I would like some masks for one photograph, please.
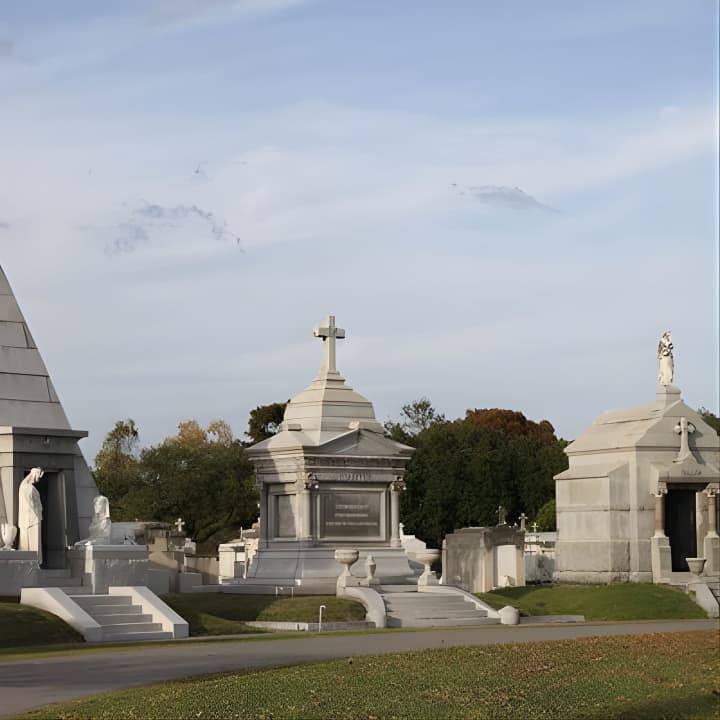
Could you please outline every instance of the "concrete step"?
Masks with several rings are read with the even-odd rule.
[[[127,632],[114,634],[103,639],[108,642],[141,642],[165,640],[173,640],[172,633],[168,631],[141,631],[137,632]]]
[[[429,610],[427,611],[420,610],[416,612],[406,613],[388,613],[388,617],[397,617],[409,620],[466,620],[476,618],[483,618],[488,616],[484,613],[479,612],[447,613]]]
[[[67,596],[86,595],[92,595],[92,588],[88,586],[82,586],[80,578],[71,578],[72,582],[66,581],[59,587]]]
[[[401,618],[389,616],[386,620],[387,627],[412,627],[416,628],[431,627],[457,627],[474,626],[496,624],[500,623],[499,618],[488,618],[483,616],[468,618],[449,618],[445,619],[437,618]]]
[[[435,595],[428,597],[423,597],[421,593],[420,595],[407,597],[402,594],[391,595],[383,596],[384,601],[388,604],[400,607],[411,607],[417,605],[433,605],[450,607],[453,606],[462,606],[468,604],[474,606],[470,603],[465,601],[464,597],[454,596],[441,596]]]
[[[142,614],[142,607],[139,605],[130,605],[126,604],[112,605],[100,604],[102,605],[92,605],[87,607],[86,611],[94,618],[107,617],[113,617],[119,614]]]
[[[406,591],[400,592],[383,593],[382,597],[386,607],[388,627],[452,627],[473,626],[487,624],[496,624],[500,621],[495,618],[488,618],[486,611],[478,608],[473,603],[466,601],[463,597],[453,593],[423,593]]]
[[[112,595],[71,595],[70,598],[84,609],[92,606],[109,605],[131,605],[133,600],[128,596]]]
[[[412,584],[399,584],[397,585],[381,585],[379,588],[379,592],[383,594],[388,593],[417,593],[417,586]]]
[[[120,624],[152,623],[152,615],[150,614],[134,613],[136,614],[93,615],[92,617],[104,628]]]
[[[162,623],[144,622],[137,623],[133,622],[127,622],[108,625],[103,625],[103,639],[108,639],[119,634],[155,632],[162,631]]]

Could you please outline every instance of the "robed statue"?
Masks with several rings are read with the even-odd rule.
[[[43,477],[44,471],[40,468],[33,468],[20,484],[18,496],[18,514],[19,542],[18,549],[22,551],[36,551],[38,558],[38,564],[42,564],[42,553],[41,530],[43,512],[40,494],[36,487],[36,483]]]
[[[665,331],[660,340],[658,347],[658,383],[662,385],[668,385],[672,384],[674,375],[673,344],[670,335],[670,331]]]
[[[85,545],[105,545],[110,544],[111,529],[110,510],[109,502],[108,498],[102,495],[97,495],[93,500],[93,517],[89,527],[89,537],[76,543],[76,546]]]

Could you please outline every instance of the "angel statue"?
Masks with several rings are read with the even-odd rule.
[[[658,347],[658,359],[659,363],[658,378],[659,385],[670,385],[673,381],[674,373],[673,344],[670,335],[670,331],[665,331],[660,340]]]

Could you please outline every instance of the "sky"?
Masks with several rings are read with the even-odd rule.
[[[373,401],[378,419],[398,418],[402,405],[425,395],[448,418],[462,417],[468,408],[498,407],[519,410],[533,420],[549,419],[560,436],[571,440],[606,410],[654,402],[659,336],[669,328],[675,345],[676,380],[688,405],[718,410],[718,2],[556,0],[551,3],[447,0],[205,0],[26,0],[0,3],[0,258],[73,426],[91,433],[81,444],[90,462],[117,419],[133,417],[145,445],[161,442],[184,419],[225,419],[241,437],[253,407],[290,398],[309,384],[321,362],[321,348],[311,329],[330,313],[348,333],[338,346],[338,366],[350,385]]]

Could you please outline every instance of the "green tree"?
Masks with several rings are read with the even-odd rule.
[[[403,406],[401,410],[401,418],[397,422],[389,420],[384,423],[385,432],[393,439],[402,443],[414,445],[414,438],[420,433],[435,425],[446,421],[444,415],[437,412],[428,398],[423,397]]]
[[[539,510],[535,518],[538,531],[556,531],[556,500],[553,498],[544,504]]]
[[[714,429],[716,433],[720,434],[720,418],[708,409],[704,407],[699,407],[698,412],[702,417],[704,421]]]
[[[283,420],[285,410],[287,403],[280,403],[276,402],[268,405],[260,405],[250,412],[249,423],[249,427],[246,435],[250,437],[253,443],[256,443],[269,438],[278,432],[279,427]]]
[[[95,469],[94,474],[98,490],[110,500],[111,513],[114,520],[131,520],[135,518],[138,508],[133,500],[140,482],[141,470],[138,454],[139,442],[139,432],[133,419],[116,421],[114,428],[107,434],[95,459]]]
[[[253,470],[242,443],[233,437],[230,427],[222,421],[214,421],[204,430],[196,421],[191,420],[179,424],[177,435],[166,439],[160,444],[143,450],[140,457],[142,469],[142,487],[138,495],[145,505],[147,515],[156,520],[171,522],[181,516],[186,523],[186,531],[196,542],[203,543],[222,531],[250,525],[257,516],[257,497],[253,481]]]
[[[481,413],[479,422],[475,411],[470,411],[464,420],[434,423],[414,437],[416,450],[408,465],[405,477],[407,489],[402,498],[401,514],[408,531],[437,547],[447,533],[468,525],[496,525],[498,505],[504,505],[508,512],[508,520],[512,522],[523,512],[532,517],[554,494],[554,475],[567,468],[567,460],[564,454],[565,441],[556,439],[550,423],[531,423],[520,412],[495,410],[492,415]],[[486,420],[494,416],[498,423],[494,426]]]

